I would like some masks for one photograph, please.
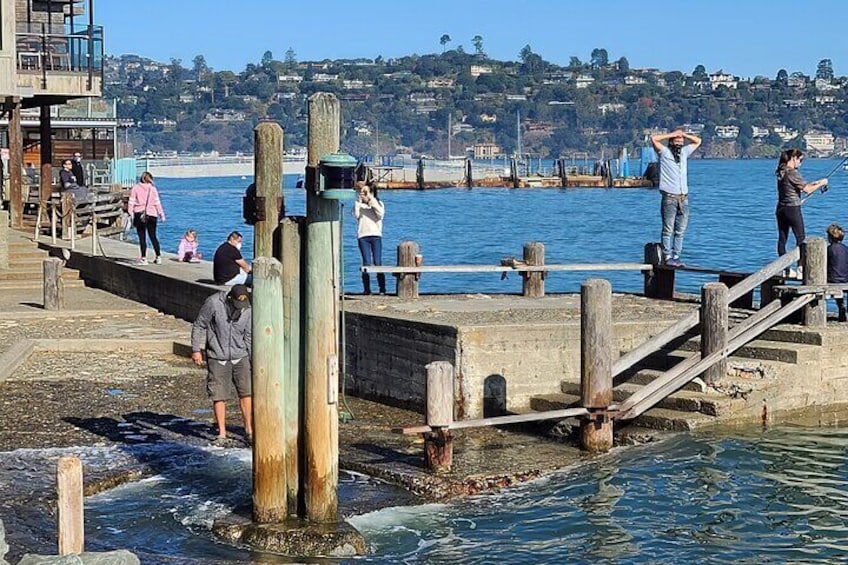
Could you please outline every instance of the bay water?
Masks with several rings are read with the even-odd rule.
[[[617,449],[605,457],[592,458],[561,473],[499,493],[484,495],[442,504],[396,507],[363,514],[351,509],[357,497],[377,497],[393,488],[363,476],[342,474],[340,494],[349,519],[365,536],[370,554],[351,562],[388,564],[673,563],[843,563],[848,555],[848,429],[808,426],[785,426],[678,435],[660,443]],[[503,256],[520,256],[524,241],[544,241],[548,263],[642,262],[644,243],[659,239],[659,196],[654,189],[450,189],[435,191],[386,192],[380,195],[387,207],[384,234],[384,263],[394,264],[394,247],[402,240],[418,241],[427,264],[497,264]],[[138,483],[124,485],[86,500],[86,543],[90,549],[122,547],[137,551],[145,563],[288,563],[288,559],[260,555],[216,543],[208,529],[213,519],[249,502],[251,472],[248,450],[203,450],[186,459],[175,452],[168,472]],[[682,260],[693,265],[752,271],[776,257],[774,162],[764,161],[697,161],[690,164],[691,218]],[[197,228],[203,251],[210,255],[230,230],[241,229],[252,248],[250,229],[240,223],[241,196],[250,179],[163,179],[158,181],[168,219],[159,232],[165,248],[173,251],[184,229]],[[841,168],[833,175],[830,192],[815,195],[804,208],[808,235],[822,235],[829,222],[848,223],[848,183]],[[521,292],[519,276],[502,281],[497,274],[427,275],[421,279],[421,292]],[[639,272],[552,273],[546,282],[549,291],[576,292],[582,279],[596,275],[610,278],[616,291],[640,291],[642,282]],[[354,222],[348,206],[344,212],[345,285],[348,292],[360,291]],[[809,181],[825,175],[837,162],[808,160],[801,171]],[[304,191],[285,189],[287,213],[304,214]],[[679,287],[695,293],[705,279],[689,274],[679,277]],[[16,458],[37,457],[17,452]]]

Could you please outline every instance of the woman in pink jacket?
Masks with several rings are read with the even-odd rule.
[[[160,246],[156,232],[158,219],[165,223],[165,216],[157,190],[153,183],[153,175],[146,171],[140,176],[140,182],[132,186],[128,204],[128,212],[133,219],[133,224],[136,228],[138,236],[141,255],[136,264],[143,265],[149,264],[146,257],[147,245],[145,234],[149,236],[155,252],[154,264],[162,264]]]

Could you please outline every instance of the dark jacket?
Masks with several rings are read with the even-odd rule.
[[[848,283],[848,248],[842,242],[832,242],[827,249],[827,283]]]
[[[74,160],[72,162],[72,171],[74,178],[75,176],[76,181],[79,186],[86,186],[83,168],[80,161]]]
[[[191,338],[192,352],[200,351],[205,347],[208,358],[224,361],[250,357],[252,349],[252,319],[251,308],[239,310],[229,305],[227,299],[228,291],[221,291],[207,298],[192,326]]]

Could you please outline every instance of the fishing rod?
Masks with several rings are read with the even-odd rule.
[[[848,154],[842,160],[825,175],[824,179],[828,179],[848,161]],[[811,198],[818,192],[825,193],[829,188],[828,183],[823,186],[806,197],[802,199],[801,204],[802,205]]]

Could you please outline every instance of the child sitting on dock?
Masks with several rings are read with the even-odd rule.
[[[832,224],[827,228],[828,240],[829,244],[827,250],[827,282],[830,284],[841,284],[848,283],[848,248],[842,242],[844,238],[844,231],[842,227],[837,224]],[[838,322],[847,322],[845,302],[843,296],[836,299],[838,311]]]
[[[202,258],[202,253],[198,252],[198,244],[196,230],[192,229],[188,229],[185,233],[179,244],[178,251],[178,260],[182,262],[199,263]]]

